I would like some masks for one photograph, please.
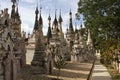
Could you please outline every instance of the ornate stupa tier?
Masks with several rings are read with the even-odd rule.
[[[69,27],[68,27],[66,35],[67,41],[68,44],[73,43],[75,34],[74,32],[72,20],[72,13],[70,9],[69,17],[70,15],[69,23]]]
[[[35,50],[34,56],[32,61],[31,64],[33,66],[40,66],[44,67],[45,65],[44,66],[45,58],[44,60],[45,55],[42,54],[45,54],[45,51],[43,51],[37,50],[39,51]]]
[[[35,45],[35,50],[32,62],[31,63],[32,67],[33,65],[34,72],[32,73],[40,73],[38,72],[43,73],[46,73],[46,69],[45,64],[46,64],[45,57],[45,49],[44,45],[42,41],[38,40],[38,41]],[[40,68],[36,71],[35,71],[38,66]],[[40,38],[40,37],[39,36],[39,38]],[[41,71],[42,71],[43,72],[41,72]]]
[[[32,62],[31,63],[32,66],[37,67],[39,66],[42,70],[43,72],[44,73],[46,69],[45,68],[45,47],[43,34],[42,30],[43,24],[41,13],[40,14],[39,18],[40,16],[39,21],[39,23],[36,23],[37,20],[38,22],[37,18],[38,20],[38,15],[37,17],[38,13],[38,11],[36,12],[37,14],[36,16],[37,16],[35,23],[37,26],[37,27],[36,29],[34,25],[34,27],[35,33],[34,31],[35,37],[35,50]],[[36,72],[37,73],[40,71]],[[40,10],[40,12],[41,12],[41,11]]]
[[[42,41],[38,40],[38,41],[35,45],[35,50],[33,59],[31,63],[31,65],[35,66],[39,66],[44,67],[41,65],[45,65],[43,63],[46,61],[44,60],[45,54],[45,49],[44,51],[45,47]]]
[[[58,22],[56,16],[56,10],[55,12],[55,18],[53,22],[52,29],[53,27],[52,32],[52,38],[53,40],[57,40],[59,37],[59,32],[60,30],[58,28]]]

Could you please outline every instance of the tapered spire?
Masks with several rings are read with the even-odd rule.
[[[60,9],[59,21],[60,25],[63,21],[63,20],[61,16],[61,11]]]
[[[18,17],[21,17],[19,15],[18,8],[17,6],[16,13],[16,17],[20,18]]]
[[[70,33],[74,33],[72,21],[72,15],[71,8],[69,13],[70,17],[69,28]]]
[[[40,25],[43,25],[43,19],[42,21],[41,11],[42,7],[40,7],[40,11],[39,22]]]
[[[38,15],[39,11],[38,10],[38,4],[36,8],[35,14]]]
[[[49,12],[48,23],[49,28],[51,25],[51,19],[50,14]]]
[[[11,18],[15,18],[15,2],[17,1],[13,0],[11,1],[13,2],[11,14]]]
[[[38,4],[35,11],[36,17],[35,15],[35,19],[34,30],[37,30],[38,28],[38,12],[39,14],[38,8]]]
[[[56,17],[56,13],[57,9],[55,9],[55,18],[53,22],[53,24],[56,28],[58,26],[58,22]]]
[[[72,13],[70,8],[69,16],[70,14],[70,19],[72,19]]]
[[[52,25],[52,38],[54,39],[58,39],[60,37],[58,35],[59,31],[58,27],[58,23],[56,15],[56,8],[55,11],[55,18]]]
[[[18,2],[17,4],[17,8],[15,13],[15,17],[19,22],[20,24],[21,22],[19,13],[18,6]]]
[[[58,27],[58,23],[56,14],[57,8],[55,11],[55,18],[53,22],[53,31],[56,33],[60,32],[59,31]]]
[[[52,38],[51,25],[51,18],[49,13],[48,22],[48,27],[47,38],[47,42],[48,44],[51,38]]]
[[[41,13],[41,7],[40,10],[40,14],[39,19],[38,21],[38,16],[39,12],[38,9],[38,5],[37,5],[35,13],[36,14],[35,23],[34,29],[36,30],[35,33],[35,50],[32,62],[31,63],[32,66],[37,66],[41,67],[42,70],[40,71],[44,71],[41,73],[45,73],[46,72],[45,69],[46,71],[45,66],[45,47],[43,35],[42,29],[43,23]]]
[[[62,30],[62,24],[63,20],[61,14],[61,9],[60,11],[59,20],[58,18],[59,22],[59,27],[60,31],[59,36],[60,34],[60,39],[64,39],[64,34]]]
[[[48,23],[49,27],[51,24],[51,19],[50,14],[49,12]]]

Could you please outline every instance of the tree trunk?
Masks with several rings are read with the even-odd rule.
[[[57,80],[59,80],[60,73],[60,69],[58,69],[58,71]]]

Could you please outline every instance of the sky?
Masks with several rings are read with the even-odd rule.
[[[30,32],[31,34],[34,26],[35,18],[35,11],[37,4],[38,1],[38,6],[39,8],[42,7],[41,13],[43,20],[43,34],[45,35],[47,34],[48,24],[48,17],[50,12],[51,18],[52,20],[51,21],[53,22],[55,14],[55,9],[57,9],[57,18],[58,18],[60,13],[60,9],[61,9],[61,13],[63,20],[63,25],[62,23],[63,32],[66,33],[66,29],[68,28],[69,24],[69,13],[71,8],[73,19],[73,24],[75,28],[75,22],[78,29],[81,23],[81,20],[76,20],[75,17],[75,13],[77,13],[78,4],[77,6],[77,4],[79,0],[19,0],[18,6],[19,10],[20,17],[22,22],[21,26],[22,28],[22,32],[23,30],[27,32],[25,33],[29,33]],[[0,9],[8,8],[9,9],[9,13],[11,13],[11,10],[12,4],[11,0],[0,0]]]

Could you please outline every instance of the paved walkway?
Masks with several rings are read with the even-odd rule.
[[[101,62],[98,60],[96,60],[95,65],[93,71],[91,80],[112,80],[110,75],[108,71],[107,72],[107,68],[103,65],[99,63]]]

